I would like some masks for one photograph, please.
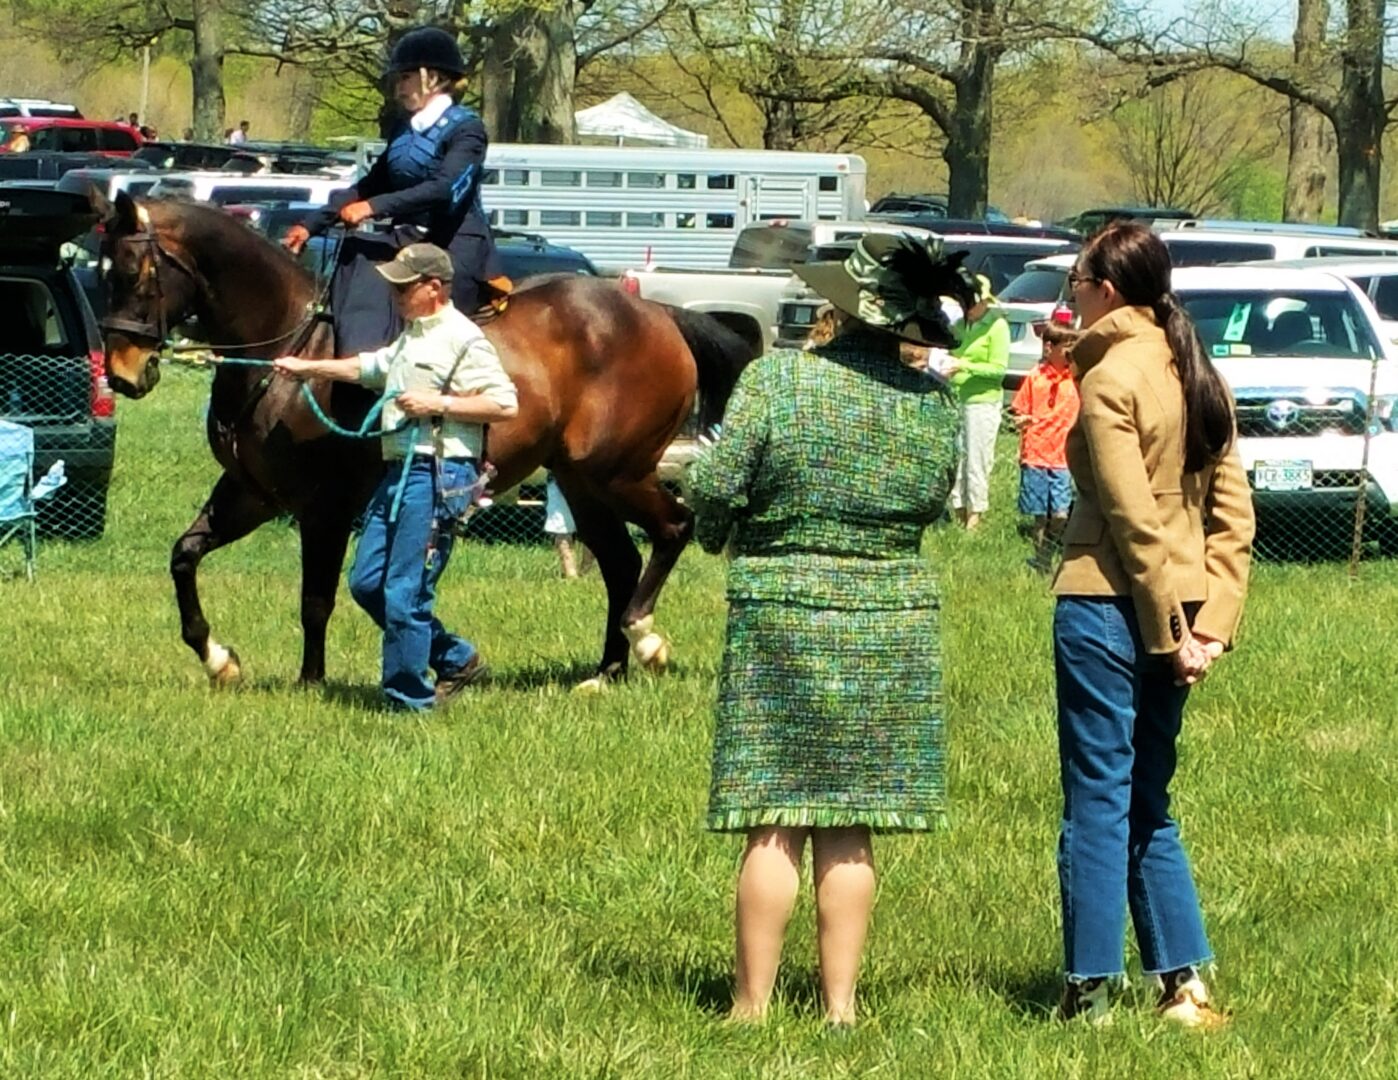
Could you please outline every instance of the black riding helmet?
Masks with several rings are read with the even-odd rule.
[[[466,74],[466,67],[458,43],[450,33],[438,27],[426,26],[408,31],[400,38],[392,50],[384,71],[385,77],[426,69],[441,71],[459,77]]]

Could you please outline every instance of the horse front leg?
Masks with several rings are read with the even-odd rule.
[[[338,515],[325,521],[313,512],[302,515],[301,526],[302,581],[301,596],[301,619],[303,631],[303,657],[300,678],[302,684],[318,684],[324,681],[326,628],[334,609],[338,584],[351,530],[351,522]]]
[[[197,580],[198,567],[204,556],[217,548],[236,541],[270,519],[273,511],[226,474],[221,477],[195,520],[174,545],[170,566],[180,615],[182,639],[196,653],[213,687],[218,688],[235,686],[242,676],[237,652],[213,639],[199,599]]]

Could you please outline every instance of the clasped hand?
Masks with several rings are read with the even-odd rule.
[[[1224,653],[1224,647],[1221,642],[1206,638],[1190,636],[1172,657],[1176,685],[1189,686],[1196,684],[1205,677],[1212,663]]]

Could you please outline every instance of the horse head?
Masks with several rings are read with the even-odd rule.
[[[172,330],[191,315],[201,292],[200,277],[162,205],[139,202],[121,191],[113,203],[95,188],[89,197],[102,221],[102,264],[109,309],[102,321],[108,380],[113,390],[131,398],[143,397],[160,381],[159,355]]]

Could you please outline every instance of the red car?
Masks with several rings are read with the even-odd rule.
[[[49,151],[91,153],[115,157],[129,157],[144,143],[137,129],[122,123],[58,117],[11,117],[0,120],[0,152]]]

